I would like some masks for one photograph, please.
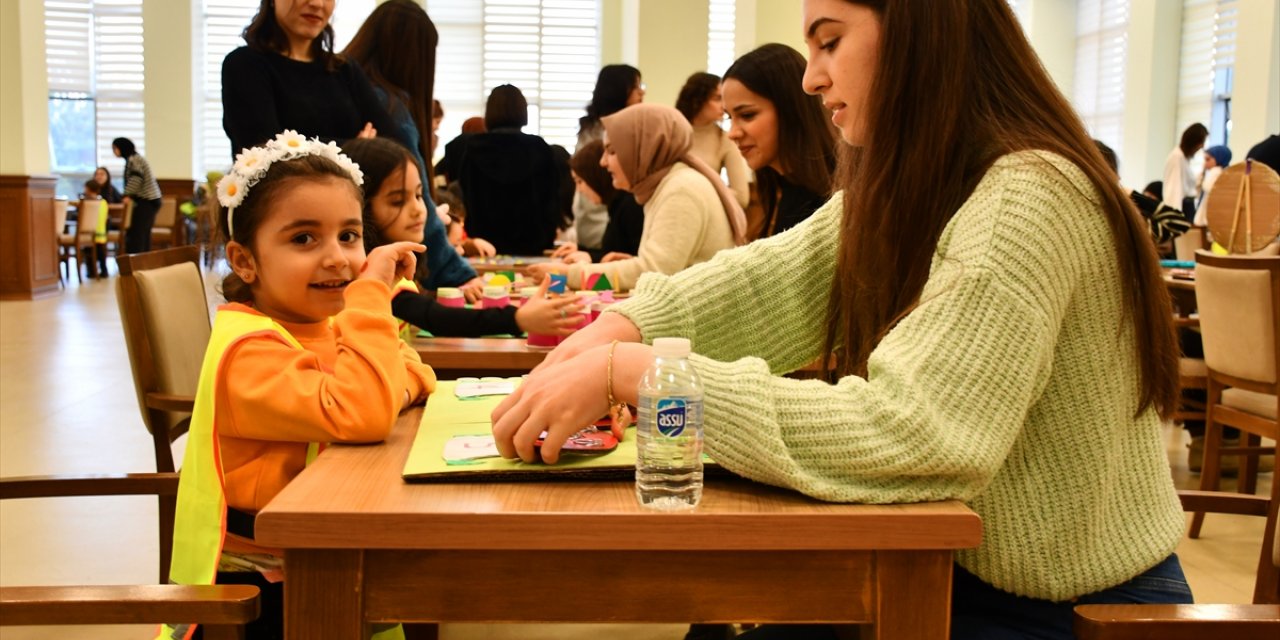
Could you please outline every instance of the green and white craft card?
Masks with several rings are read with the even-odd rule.
[[[485,396],[462,399],[455,394],[455,381],[439,381],[425,408],[417,435],[407,459],[402,475],[406,481],[418,482],[497,480],[543,480],[555,478],[612,479],[628,479],[633,477],[637,452],[634,427],[628,430],[623,440],[614,451],[601,455],[585,455],[564,453],[556,464],[530,463],[498,457],[468,457],[474,455],[484,455],[492,439],[490,415],[505,396]],[[517,388],[521,379],[511,378]]]

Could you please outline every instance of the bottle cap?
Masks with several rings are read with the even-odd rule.
[[[654,356],[661,358],[685,358],[690,354],[691,348],[690,340],[685,338],[666,337],[668,338],[656,338],[653,342]]]
[[[442,287],[437,289],[437,298],[443,299],[450,298],[461,298],[463,294],[459,288],[447,287]]]

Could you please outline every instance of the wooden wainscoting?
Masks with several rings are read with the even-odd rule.
[[[59,294],[60,281],[55,228],[55,206],[67,206],[55,200],[56,177],[50,176],[0,175],[0,299],[31,299]]]

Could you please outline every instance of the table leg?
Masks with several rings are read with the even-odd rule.
[[[877,640],[920,639],[945,640],[949,635],[953,559],[950,551],[881,551],[876,553],[875,600],[875,625],[864,630],[863,639],[872,638]]]
[[[356,550],[288,550],[285,558],[286,576],[284,596],[285,636],[288,640],[310,640],[318,638],[367,638],[370,630],[364,621],[363,552]]]

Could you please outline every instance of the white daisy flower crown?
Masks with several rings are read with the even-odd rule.
[[[220,204],[228,209],[228,236],[234,236],[233,219],[234,210],[243,203],[251,188],[264,177],[273,163],[291,160],[306,156],[321,156],[333,162],[343,169],[357,186],[363,186],[363,174],[358,165],[345,155],[334,142],[322,142],[318,139],[309,140],[292,130],[285,130],[262,146],[245,149],[238,154],[230,171],[217,184],[217,195]]]

